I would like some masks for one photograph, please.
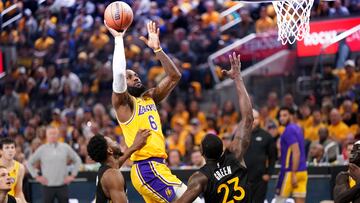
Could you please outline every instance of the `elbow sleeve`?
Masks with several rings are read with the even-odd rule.
[[[124,47],[123,38],[121,37],[115,37],[115,46],[113,56],[112,69],[113,67],[113,91],[116,93],[123,93],[127,90],[126,75],[126,63]]]

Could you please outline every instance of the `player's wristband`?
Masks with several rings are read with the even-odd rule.
[[[158,53],[158,52],[162,51],[162,50],[161,46],[159,49],[154,50],[154,53]]]

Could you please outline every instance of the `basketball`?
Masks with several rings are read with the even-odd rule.
[[[126,30],[131,24],[133,20],[133,12],[130,6],[124,2],[120,1],[116,1],[108,5],[105,10],[104,14],[104,18],[106,22],[107,25],[115,30],[120,31]]]

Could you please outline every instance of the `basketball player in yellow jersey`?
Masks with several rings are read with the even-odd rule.
[[[16,153],[15,144],[14,140],[13,140],[9,138],[3,138],[0,142],[0,150],[1,156],[0,161],[0,165],[6,167],[9,172],[9,175],[12,180],[11,190],[10,190],[8,194],[15,197],[21,201],[19,202],[26,202],[22,189],[23,187],[23,181],[25,172],[25,168],[24,165],[15,160],[14,159]]]
[[[159,115],[156,106],[156,104],[163,100],[174,88],[182,76],[179,71],[172,61],[160,47],[159,30],[153,21],[147,22],[148,38],[142,37],[140,38],[147,46],[153,50],[157,58],[161,63],[167,76],[154,88],[146,90],[139,77],[133,70],[126,70],[126,62],[124,50],[123,38],[124,32],[120,33],[108,27],[107,28],[115,38],[115,45],[113,57],[113,86],[112,103],[125,138],[126,146],[131,146],[139,129],[150,129],[151,133],[147,140],[147,144],[140,150],[134,152],[130,158],[134,163],[131,170],[131,179],[134,186],[146,202],[171,202],[181,196],[186,189],[186,187],[170,170],[165,164],[165,160],[167,156],[165,149],[165,141],[161,129],[162,129]]]

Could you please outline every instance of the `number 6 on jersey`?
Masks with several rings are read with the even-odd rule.
[[[153,130],[157,130],[158,127],[157,126],[154,118],[151,114],[148,118],[150,125]]]

